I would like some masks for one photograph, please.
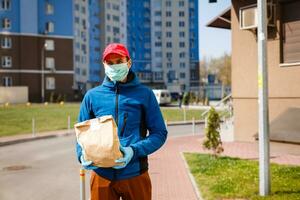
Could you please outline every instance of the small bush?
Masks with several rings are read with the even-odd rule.
[[[205,134],[205,138],[203,143],[203,147],[210,150],[214,150],[213,151],[214,156],[216,156],[224,151],[221,140],[220,135],[220,131],[219,133],[220,127],[220,117],[219,115],[213,107],[211,107],[208,113],[208,115],[206,121]]]

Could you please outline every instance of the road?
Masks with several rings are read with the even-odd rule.
[[[0,200],[14,200],[18,199],[29,200],[63,200],[70,199],[74,200],[79,199],[79,170],[80,166],[76,159],[75,152],[75,140],[74,136],[66,136],[62,137],[59,137],[23,143],[0,147]],[[169,133],[169,137],[192,134],[192,126],[189,125],[168,126]],[[203,125],[196,125],[196,134],[203,133]],[[86,184],[89,182],[89,176],[87,173]]]

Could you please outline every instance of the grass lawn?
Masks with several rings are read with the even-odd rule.
[[[46,131],[65,129],[67,129],[67,125],[68,115],[70,115],[71,121],[71,129],[76,122],[79,111],[80,103],[74,104],[67,104],[62,105],[56,104],[49,104],[46,106],[43,104],[32,104],[31,106],[21,105],[11,105],[7,107],[3,106],[0,107],[0,137],[3,136],[20,134],[32,132],[32,118],[36,118],[35,119],[36,128],[35,129],[36,133]],[[162,112],[165,118],[168,122],[173,121],[183,121],[183,109],[166,108],[162,108]],[[186,112],[186,120],[192,120],[193,116],[197,120],[199,120],[203,111],[199,110],[187,109]]]
[[[206,200],[225,199],[233,199],[237,198],[242,199],[250,199],[257,200],[255,199],[286,200],[300,200],[300,166],[289,166],[285,165],[271,164],[271,195],[264,198],[258,195],[259,191],[258,186],[259,181],[258,176],[258,161],[244,160],[236,158],[222,157],[215,159],[206,154],[184,153],[185,157],[192,173],[196,181],[203,198]]]

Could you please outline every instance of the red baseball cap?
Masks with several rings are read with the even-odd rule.
[[[125,56],[129,58],[130,60],[130,56],[129,53],[127,49],[124,44],[118,43],[112,43],[108,45],[105,49],[102,56],[102,61],[104,61],[108,55],[113,53],[116,54],[123,56]]]

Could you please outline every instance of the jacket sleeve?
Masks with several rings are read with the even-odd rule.
[[[167,131],[164,120],[157,101],[154,94],[152,90],[150,90],[150,94],[149,97],[148,102],[145,106],[145,116],[146,126],[149,132],[148,136],[142,140],[138,141],[139,142],[129,145],[133,148],[134,152],[134,158],[147,156],[148,155],[154,152],[160,148],[164,143],[166,141],[167,135]]]
[[[80,109],[77,121],[80,122],[81,122],[94,118],[94,114],[93,113],[90,99],[89,94],[90,93],[86,93],[80,106]],[[82,154],[82,149],[80,145],[79,145],[77,141],[76,142],[76,148],[77,158],[80,163],[80,158]]]

